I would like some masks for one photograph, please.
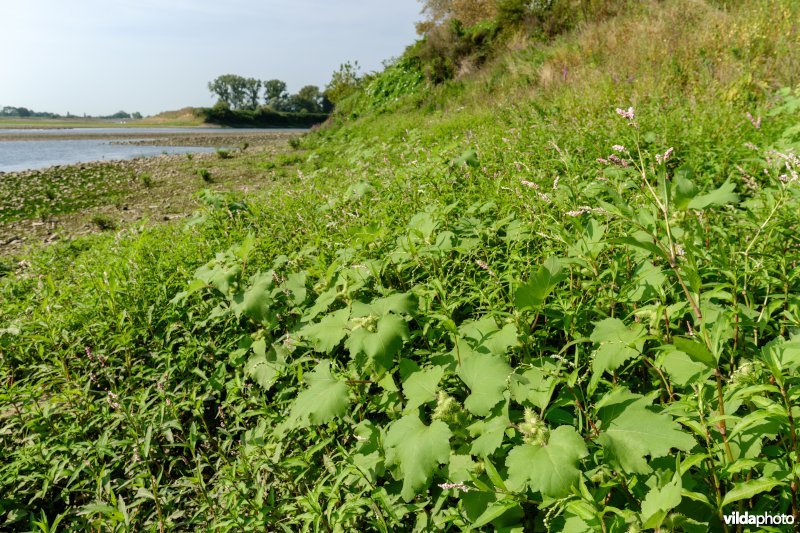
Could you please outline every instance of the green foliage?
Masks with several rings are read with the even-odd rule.
[[[171,225],[59,244],[6,267],[0,282],[0,447],[0,520],[4,529],[123,530],[374,530],[725,531],[724,516],[733,512],[791,514],[799,511],[791,488],[797,486],[800,343],[800,278],[797,274],[798,160],[784,145],[783,134],[798,122],[790,112],[770,115],[757,130],[745,120],[744,108],[692,87],[674,86],[642,97],[641,84],[591,80],[588,84],[487,105],[485,91],[478,100],[420,84],[392,112],[365,114],[302,138],[303,150],[267,163],[293,170],[278,186],[247,197],[205,190],[199,196],[206,208],[184,226]],[[228,163],[251,172],[243,155]],[[436,107],[436,98],[446,99],[447,114]]]

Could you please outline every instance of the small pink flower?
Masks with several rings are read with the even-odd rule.
[[[622,159],[614,154],[612,154],[608,156],[608,160],[612,163],[623,168],[628,168],[629,164],[626,160]]]
[[[620,145],[613,145],[612,148],[615,151],[621,153],[626,153],[628,152],[626,148],[624,146]]]
[[[662,155],[663,154],[657,154],[656,157],[658,164],[662,164],[666,162],[671,156],[675,148],[671,147]]]
[[[746,115],[748,119],[755,129],[760,129],[761,122],[761,118],[760,116],[756,119],[752,116],[750,112],[747,112]]]
[[[539,190],[539,186],[535,183],[527,180],[522,179],[524,180],[520,180],[520,183],[525,186],[531,188],[535,190]]]
[[[635,115],[634,108],[630,106],[627,110],[621,109],[623,108],[618,108],[616,109],[616,113],[620,116],[629,120],[632,121],[635,119]]]
[[[608,166],[609,162],[607,159],[601,158],[597,158],[597,162]]]
[[[463,483],[444,483],[437,485],[444,490],[455,490],[460,491],[467,492],[471,489]]]

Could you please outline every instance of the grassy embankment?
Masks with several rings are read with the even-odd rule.
[[[792,338],[800,324],[798,161],[787,154],[796,139],[799,95],[776,96],[778,89],[798,83],[800,56],[795,2],[740,2],[724,10],[707,1],[645,2],[636,13],[593,24],[545,45],[516,41],[478,73],[459,81],[385,97],[373,86],[343,109],[333,125],[305,138],[282,184],[249,195],[207,195],[208,208],[190,222],[59,243],[10,268],[0,286],[0,363],[4,377],[0,394],[0,512],[6,528],[47,530],[56,521],[66,530],[259,529],[385,530],[483,527],[562,531],[721,530],[727,512],[798,514],[797,475],[800,346]],[[405,67],[390,68],[380,79],[390,86],[419,75]]]

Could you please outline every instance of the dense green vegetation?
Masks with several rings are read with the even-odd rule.
[[[264,108],[253,110],[232,110],[224,106],[216,106],[212,108],[196,108],[195,112],[202,117],[203,122],[213,124],[232,127],[295,128],[309,128],[325,121],[330,116],[324,113],[292,112],[279,112]]]
[[[722,2],[648,2],[592,24],[578,24],[546,39],[507,35],[477,71],[434,85],[424,77],[433,59],[412,53],[343,98],[328,126],[304,137],[292,152],[263,161],[286,170],[282,186],[247,195],[203,192],[206,208],[188,223],[82,239],[48,248],[0,269],[0,446],[0,521],[7,530],[54,530],[369,530],[734,531],[724,520],[732,512],[798,515],[800,274],[798,269],[800,100],[800,65],[797,4],[789,0]]]
[[[307,85],[303,87],[295,94],[288,94],[287,89],[287,84],[281,80],[275,79],[263,81],[253,78],[247,78],[232,74],[226,74],[216,78],[208,84],[209,91],[217,98],[217,107],[239,111],[257,111],[260,107],[260,103],[263,97],[263,108],[272,112],[311,113],[329,113],[332,109],[332,105],[326,94],[315,85]]]

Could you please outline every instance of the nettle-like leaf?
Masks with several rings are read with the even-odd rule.
[[[420,406],[436,399],[437,386],[444,374],[444,369],[441,365],[430,368],[419,370],[410,374],[403,384],[403,393],[406,398],[405,412],[412,412]]]
[[[289,418],[301,426],[309,424],[317,425],[327,422],[344,414],[349,403],[349,391],[346,383],[335,378],[331,372],[331,361],[325,360],[319,363],[312,372],[305,376],[305,381],[308,387],[298,395],[293,404]]]
[[[708,378],[711,373],[711,369],[706,365],[693,360],[689,355],[679,350],[672,349],[667,352],[662,361],[661,365],[668,374],[673,383],[683,387],[703,381]]]
[[[388,296],[375,299],[368,304],[361,302],[354,302],[353,305],[352,317],[363,317],[367,316],[382,317],[390,313],[401,314],[412,314],[417,308],[417,301],[415,296],[410,293],[395,293]]]
[[[679,425],[669,415],[653,412],[647,407],[652,401],[641,396],[623,390],[624,394],[611,393],[615,398],[606,402],[598,412],[598,421],[602,430],[597,440],[604,449],[605,460],[614,467],[629,473],[646,473],[650,471],[646,457],[656,458],[669,455],[672,449],[688,451],[694,447],[695,441],[691,435],[683,431]]]
[[[516,290],[514,300],[515,306],[520,310],[536,308],[542,305],[547,297],[552,291],[566,276],[562,269],[558,259],[551,257],[542,264],[536,273],[532,275],[528,281]]]
[[[650,490],[641,505],[641,515],[642,527],[649,529],[657,529],[661,526],[669,511],[681,504],[682,496],[682,481],[680,475],[676,473],[671,481],[661,488],[655,487]]]
[[[284,359],[280,356],[274,348],[267,349],[267,345],[264,339],[254,341],[251,347],[253,354],[249,359],[245,367],[245,373],[252,378],[262,387],[266,390],[270,389],[277,379],[285,363]]]
[[[329,353],[333,351],[347,334],[349,324],[350,312],[350,308],[344,308],[326,315],[319,323],[307,325],[299,331],[299,335],[310,340],[315,351]]]
[[[505,359],[501,357],[470,351],[463,341],[459,340],[461,347],[460,351],[462,359],[461,364],[456,373],[470,389],[471,393],[464,402],[465,408],[477,416],[487,416],[493,407],[503,399],[503,394],[507,387],[508,378],[513,371]]]
[[[526,487],[547,497],[560,498],[569,494],[572,486],[576,484],[580,476],[580,471],[577,467],[578,461],[589,454],[581,436],[571,426],[560,426],[551,432],[546,445],[525,444],[512,449],[506,460],[509,476],[507,483],[509,489],[515,492],[523,492]]]
[[[614,318],[607,318],[596,324],[595,328],[590,337],[591,341],[599,345],[594,354],[592,364],[592,374],[589,386],[589,391],[594,390],[604,371],[612,371],[623,365],[626,361],[639,355],[644,345],[645,328],[640,324],[636,324],[629,328],[621,320]]]
[[[472,442],[470,450],[471,454],[482,457],[489,457],[500,447],[504,438],[506,429],[510,426],[510,422],[508,413],[509,403],[507,401],[496,406],[492,412],[493,416],[474,423],[468,427],[471,436],[476,437]]]
[[[230,291],[239,280],[242,273],[242,269],[240,265],[232,260],[229,255],[220,253],[215,259],[195,271],[195,278],[201,280],[209,286],[214,288],[224,295],[228,295]]]
[[[354,358],[361,353],[367,356],[375,369],[381,371],[391,368],[394,357],[402,347],[403,343],[410,338],[406,321],[400,316],[392,314],[387,314],[379,319],[374,332],[362,327],[353,330],[345,344]]]
[[[459,326],[458,330],[461,337],[470,341],[470,344],[476,352],[497,355],[504,355],[511,348],[518,344],[518,333],[515,324],[506,324],[501,328],[498,327],[493,317],[488,316],[478,320],[465,322]]]
[[[448,463],[450,456],[450,444],[451,432],[446,423],[437,420],[427,426],[415,415],[407,415],[390,424],[384,443],[386,465],[396,465],[395,478],[403,480],[402,496],[405,501],[411,501],[417,493],[427,486],[438,465]]]
[[[525,371],[523,374],[513,374],[509,382],[509,388],[515,401],[520,404],[528,403],[542,410],[544,410],[550,402],[556,383],[556,378],[545,371],[548,369],[553,370],[556,366],[548,362],[544,362],[544,368],[534,366]]]
[[[275,316],[271,309],[272,301],[271,292],[274,286],[274,279],[272,270],[267,272],[258,273],[251,277],[248,287],[245,290],[237,292],[231,300],[230,305],[237,317],[246,316],[257,322],[270,322]]]

